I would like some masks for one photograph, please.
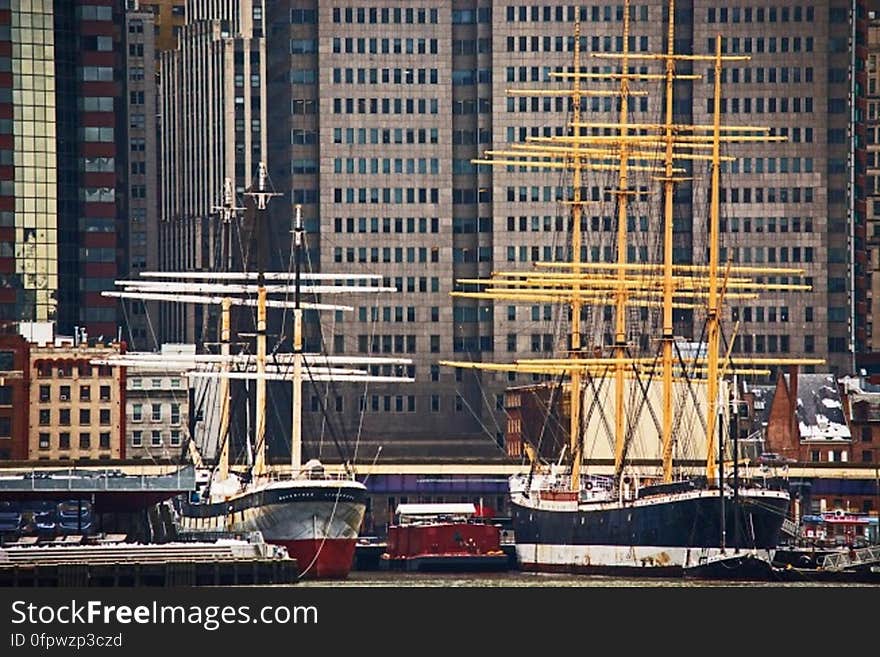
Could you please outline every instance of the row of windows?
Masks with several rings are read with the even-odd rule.
[[[71,436],[69,432],[60,432],[57,437],[57,449],[62,450],[67,450],[71,449]],[[51,449],[54,436],[46,432],[40,432],[38,439],[39,450],[47,450]],[[92,434],[85,432],[79,433],[79,440],[78,445],[80,449],[90,449],[92,445]],[[100,432],[98,438],[98,444],[100,449],[110,449],[110,432]]]
[[[760,233],[764,232],[773,233],[777,232],[777,228],[779,233],[796,232],[813,233],[813,218],[787,217],[753,217],[732,217],[720,220],[720,228],[721,232],[737,233],[741,231],[745,233]]]
[[[734,67],[722,69],[721,80],[723,84],[756,83],[774,83],[778,82],[787,83],[812,83],[814,78],[814,67],[808,66],[803,68],[784,66],[780,67],[750,67],[740,68]],[[714,83],[714,69],[708,68],[703,79],[710,84]],[[831,74],[836,69],[829,69],[829,78],[838,77],[837,73]],[[846,73],[844,68],[843,73],[845,79]]]
[[[438,39],[411,38],[332,38],[332,52],[338,54],[438,54]]]
[[[732,353],[791,353],[791,339],[789,335],[737,334],[734,339]],[[803,353],[815,353],[815,335],[804,335]]]
[[[51,409],[39,409],[38,418],[40,426],[48,426],[54,424]],[[58,410],[57,424],[68,427],[71,423],[71,409],[67,408],[62,408]],[[91,409],[81,409],[79,411],[79,425],[90,425],[92,421]],[[110,409],[99,409],[99,422],[102,426],[111,424],[111,413]]]
[[[163,417],[162,410],[163,405],[158,403],[148,404],[134,403],[132,406],[132,422],[140,422],[144,420],[145,412],[150,411],[150,421],[157,422],[162,421]],[[177,425],[181,420],[181,405],[176,403],[170,404],[170,422]]]
[[[356,217],[342,218],[337,216],[334,220],[334,232],[339,233],[345,232],[350,233],[379,233],[381,228],[381,233],[416,233],[439,233],[439,218],[435,217]]]
[[[438,9],[387,7],[348,7],[344,8],[334,7],[332,14],[333,23],[384,24],[438,24]],[[307,22],[315,22],[313,16],[307,16],[313,20]],[[292,14],[291,22],[295,22]]]
[[[554,202],[568,198],[569,189],[562,186],[509,186],[504,189],[507,202]],[[582,187],[581,198],[586,200],[611,202],[613,197],[613,189],[596,186]],[[652,192],[645,186],[640,186],[632,191],[634,201],[641,202],[650,202]]]
[[[428,203],[435,204],[439,202],[439,188],[393,188],[383,187],[381,188],[334,188],[334,203],[369,203],[373,204],[384,203],[406,204],[421,203]]]
[[[506,111],[510,113],[517,112],[545,112],[554,111],[558,112],[571,111],[572,105],[570,98],[555,97],[533,97],[522,96],[518,97],[508,97],[506,101]],[[609,97],[593,97],[582,99],[581,103],[582,111],[603,112],[619,111],[621,104],[620,99]],[[629,111],[636,111],[647,112],[649,107],[648,97],[630,97],[628,103]]]
[[[163,440],[163,432],[156,430],[150,431],[150,447],[162,447],[164,443]],[[143,432],[139,430],[134,430],[131,435],[131,447],[143,447]],[[181,437],[180,430],[171,430],[168,434],[169,439],[169,443],[173,448],[181,445]]]
[[[423,143],[438,144],[438,128],[405,129],[401,128],[388,129],[375,128],[333,128],[333,142],[337,144],[384,144]]]
[[[417,340],[418,336],[413,334],[403,335],[364,335],[362,334],[357,336],[358,347],[357,348],[359,353],[415,353],[417,349]]]
[[[725,203],[789,203],[812,203],[814,199],[814,187],[808,187],[771,187],[763,188],[758,187],[754,188],[723,188],[719,190],[720,202]]]
[[[813,52],[814,46],[814,37],[771,37],[767,38],[759,37],[722,37],[722,53],[726,54],[749,53],[762,53]],[[708,38],[706,44],[706,53],[712,54],[716,52],[716,38]],[[833,48],[830,40],[828,49],[834,52]]]
[[[385,263],[395,262],[400,263],[404,262],[413,263],[435,263],[439,262],[439,250],[436,246],[432,248],[422,247],[334,247],[333,252],[334,262]],[[420,288],[422,292],[427,291]]]
[[[143,379],[139,377],[129,377],[128,381],[130,389],[144,389],[148,388],[157,389],[163,389],[163,379],[159,378]],[[167,379],[169,388],[174,389],[181,389],[181,378],[171,378]],[[149,386],[145,385],[148,380],[149,382]]]
[[[788,157],[773,158],[775,157],[761,158],[744,157],[736,160],[721,163],[720,168],[722,173],[787,173],[813,173],[813,158]]]
[[[732,261],[738,263],[761,263],[814,262],[814,247],[721,247],[720,251],[722,261],[726,261],[729,255]]]
[[[573,36],[522,36],[518,37],[508,36],[506,40],[506,52],[573,52],[575,43]],[[606,52],[618,53],[623,51],[623,36],[594,36],[590,37],[582,36],[580,40],[581,51]],[[649,52],[649,38],[645,36],[628,36],[628,46],[630,52]]]
[[[431,248],[421,247],[358,247],[357,262],[386,263],[406,263],[435,263],[439,262],[439,250],[436,246]],[[356,260],[346,260],[351,263]],[[353,254],[346,253],[350,255],[353,259]]]
[[[333,98],[333,114],[438,114],[439,102],[436,98],[428,99],[418,98],[396,99],[382,98]]]
[[[737,321],[763,323],[788,322],[790,315],[789,310],[787,306],[775,307],[731,307],[731,320],[735,322]],[[805,321],[809,322],[813,322],[813,308],[808,306],[805,310]]]
[[[741,98],[733,97],[721,98],[721,113],[809,113],[813,113],[813,97],[808,97],[778,97],[745,97]],[[828,112],[833,113],[842,113],[845,109],[845,103],[842,109],[838,109],[836,99],[828,99]],[[708,98],[706,108],[708,114],[714,113],[714,102],[713,98]]]
[[[707,9],[707,23],[713,23],[717,22],[721,23],[782,22],[814,22],[814,7],[809,5],[804,7],[800,6],[783,6],[779,8],[773,7],[743,7],[722,8],[711,7]],[[834,16],[835,9],[831,9],[831,15]]]
[[[97,376],[112,376],[112,368],[109,366],[97,366],[79,364],[75,367],[68,365],[59,365],[56,367],[50,362],[43,361],[37,364],[37,368],[38,376],[42,378],[47,377],[51,377],[54,368],[58,378],[64,378],[72,376],[75,368],[78,378]]]
[[[434,68],[334,68],[332,72],[332,81],[337,84],[408,84],[438,84],[438,69]]]
[[[440,167],[438,158],[334,158],[334,173],[381,174],[399,173],[440,174]]]
[[[573,6],[558,6],[554,7],[544,6],[511,6],[506,7],[506,22],[553,22],[573,22],[577,19],[583,22],[609,22],[614,21],[621,22],[624,18],[624,5],[586,6],[577,7]],[[630,20],[644,22],[649,21],[649,9],[647,5],[630,5]]]
[[[52,386],[48,385],[39,385],[39,402],[48,402],[52,400]],[[58,401],[71,401],[73,398],[71,392],[71,386],[67,385],[58,386]],[[92,397],[91,392],[92,389],[90,385],[78,385],[78,397],[80,401],[90,401]],[[111,389],[109,385],[103,385],[99,387],[99,397],[100,401],[109,401],[111,398]]]

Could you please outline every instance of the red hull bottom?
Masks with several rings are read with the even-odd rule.
[[[269,541],[287,548],[290,557],[295,558],[302,577],[312,579],[343,579],[347,577],[351,569],[355,550],[356,539],[306,539],[289,541],[279,540]]]

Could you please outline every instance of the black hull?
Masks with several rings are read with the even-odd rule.
[[[700,580],[734,581],[774,581],[778,578],[769,558],[757,555],[732,553],[728,551],[728,555],[693,566],[684,569],[683,574],[685,578]]]
[[[667,497],[654,503],[613,505],[602,505],[594,509],[582,506],[578,509],[564,510],[536,509],[514,503],[513,522],[517,543],[544,545],[581,546],[631,546],[687,548],[713,548],[721,546],[721,504],[717,495],[701,495],[672,499]],[[788,508],[788,499],[783,497],[762,497],[754,500],[742,497],[736,507],[729,497],[725,502],[726,548],[774,549],[779,541],[782,523]],[[739,522],[739,533],[735,532],[737,515]]]

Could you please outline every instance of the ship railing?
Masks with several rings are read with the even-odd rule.
[[[302,470],[295,475],[291,472],[272,472],[267,475],[270,481],[314,480],[355,481],[355,474],[344,470],[328,470],[321,468],[310,469]]]
[[[822,567],[827,570],[840,570],[851,567],[872,564],[880,564],[880,545],[874,546],[826,555],[822,562]]]

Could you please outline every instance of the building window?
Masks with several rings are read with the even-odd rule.
[[[91,422],[91,414],[90,409],[80,409],[79,414],[79,425],[89,425]]]
[[[59,410],[59,424],[65,426],[69,426],[71,422],[70,419],[70,409],[65,408]]]
[[[153,430],[151,433],[151,447],[161,447],[162,443],[161,432],[158,430]]]
[[[110,432],[101,432],[99,435],[99,447],[102,449],[110,449]]]
[[[80,386],[80,401],[90,401],[90,386]]]
[[[63,432],[59,434],[59,449],[64,450],[70,450],[70,432]]]
[[[132,447],[142,447],[142,431],[137,430],[132,432]]]
[[[111,398],[110,387],[109,385],[101,385],[100,388],[100,401],[110,401]]]
[[[59,393],[59,401],[69,401],[71,398],[71,389],[69,385],[61,385]],[[59,372],[60,375],[60,369]]]
[[[181,443],[180,430],[171,430],[170,435],[170,445],[177,448]]]
[[[11,418],[7,417],[0,417],[0,438],[7,438],[11,437]]]
[[[80,433],[79,438],[79,445],[80,449],[90,449],[90,433]]]
[[[51,414],[50,409],[39,409],[39,425],[46,426],[51,424]]]
[[[48,450],[50,447],[50,433],[39,433],[39,450]]]
[[[861,436],[862,442],[872,442],[872,428],[869,426],[862,428]]]
[[[46,402],[50,401],[51,395],[51,387],[48,385],[39,385],[39,402]]]
[[[157,422],[161,421],[161,404],[152,404],[152,413],[151,418],[153,422]]]
[[[99,421],[101,425],[110,425],[110,409],[99,409]]]
[[[171,416],[170,420],[171,424],[175,424],[175,425],[180,423],[180,404],[171,404]]]
[[[867,463],[873,462],[873,452],[870,450],[863,450],[862,453],[862,462]]]
[[[810,454],[812,463],[813,462],[819,462],[820,460],[820,451],[818,450],[811,450],[811,454]]]
[[[132,409],[132,421],[137,422],[141,422],[143,418],[142,415],[142,404],[133,404]]]

